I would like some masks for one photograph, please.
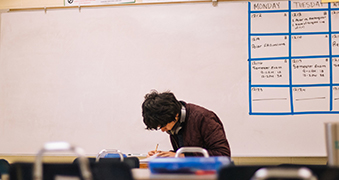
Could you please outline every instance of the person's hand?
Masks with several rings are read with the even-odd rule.
[[[164,152],[158,152],[157,157],[175,157],[175,154],[177,153],[173,152],[168,152],[162,151]],[[179,157],[185,157],[184,154],[180,154]]]
[[[147,157],[149,157],[159,153],[162,153],[162,151],[156,151],[152,150],[154,151],[149,151]]]

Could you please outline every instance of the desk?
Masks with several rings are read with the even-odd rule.
[[[149,169],[133,168],[132,170],[133,178],[136,180],[185,180],[189,179],[200,180],[216,180],[217,178],[217,174],[209,175],[204,175],[178,174],[151,174],[150,170]]]

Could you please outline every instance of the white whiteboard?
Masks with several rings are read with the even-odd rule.
[[[120,6],[97,8],[65,9],[58,9],[45,11],[21,11],[2,14],[1,25],[0,69],[0,154],[35,154],[46,141],[67,141],[84,149],[88,155],[93,155],[105,148],[118,149],[125,153],[146,153],[159,143],[159,150],[170,150],[171,146],[166,133],[145,130],[141,114],[141,105],[144,95],[152,89],[160,91],[171,90],[181,100],[201,105],[216,112],[223,122],[230,145],[233,156],[325,156],[324,122],[336,120],[338,116],[334,115],[254,116],[249,115],[248,54],[248,2],[220,2],[216,8],[210,3],[192,3]]]

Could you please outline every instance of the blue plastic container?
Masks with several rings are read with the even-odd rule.
[[[120,158],[120,155],[115,153],[109,153],[105,155],[104,158]],[[123,156],[123,157],[127,157],[124,153]]]
[[[174,173],[193,174],[198,172],[216,172],[223,166],[231,165],[232,163],[231,159],[228,157],[223,156],[219,156],[217,157],[197,157],[175,158],[155,158],[149,161],[148,166],[151,172],[155,174],[160,173]]]

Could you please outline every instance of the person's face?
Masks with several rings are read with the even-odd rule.
[[[160,128],[162,132],[165,132],[171,130],[174,126],[178,120],[179,118],[178,119],[179,114],[177,114],[174,121],[171,122],[167,124],[163,127]]]

